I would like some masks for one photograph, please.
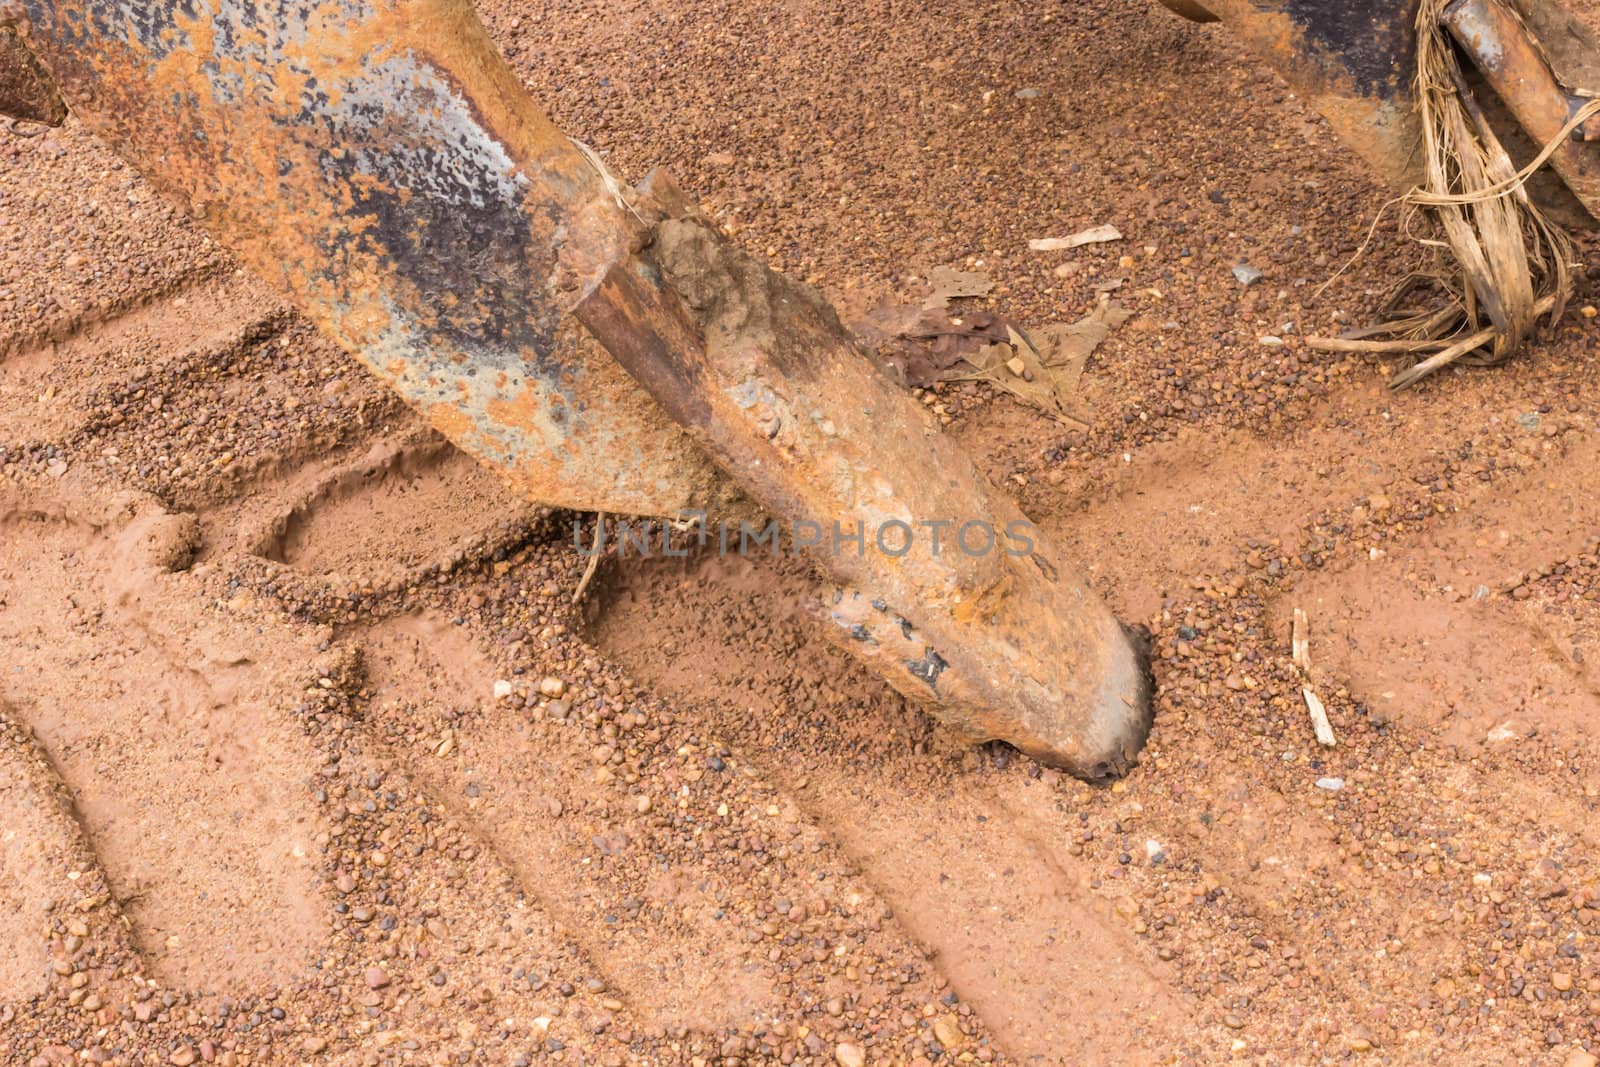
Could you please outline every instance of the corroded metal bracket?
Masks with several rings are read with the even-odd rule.
[[[660,220],[651,246],[616,264],[580,302],[575,313],[615,357],[770,514],[794,526],[806,524],[834,539],[853,533],[868,550],[823,552],[820,559],[837,584],[825,592],[822,608],[838,641],[901,692],[931,709],[950,727],[974,741],[1002,738],[1044,761],[1095,779],[1125,770],[1148,732],[1151,693],[1142,650],[1009,499],[984,481],[963,451],[939,432],[933,418],[859,348],[820,295],[768,269],[692,214]],[[917,533],[932,521],[948,523],[943,553]],[[1028,552],[1001,545],[998,531],[1027,529]],[[963,545],[964,529],[982,531]]]
[[[651,515],[760,510],[786,522],[854,532],[938,522],[1006,530],[1023,517],[854,342],[821,297],[741,253],[663,187],[647,200],[615,181],[597,156],[558,131],[523,92],[464,0],[219,0],[201,6],[152,0],[0,0],[75,111],[158,186],[457,443],[534,500],[578,508]],[[1029,552],[817,552],[817,561],[835,582],[820,605],[846,649],[968,739],[1000,738],[1088,778],[1121,772],[1145,741],[1152,697],[1143,652],[1037,532]]]

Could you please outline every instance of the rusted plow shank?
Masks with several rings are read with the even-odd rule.
[[[552,504],[633,514],[749,513],[748,500],[789,528],[819,531],[809,548],[835,583],[819,601],[842,644],[968,739],[1004,738],[1045,761],[1093,778],[1121,771],[1148,731],[1150,690],[1142,657],[1116,620],[1035,530],[1029,552],[995,535],[1022,522],[1021,513],[861,350],[820,297],[736,250],[670,191],[647,197],[616,183],[595,156],[557,131],[521,89],[464,0],[224,0],[178,4],[148,0],[0,0],[0,19],[14,23],[76,114],[463,449],[498,470],[528,497]],[[933,552],[927,524],[947,524],[943,552]],[[903,528],[919,532],[913,549],[901,553]]]

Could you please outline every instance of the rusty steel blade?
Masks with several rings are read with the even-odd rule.
[[[1150,723],[1151,687],[1144,651],[1010,500],[987,483],[953,440],[939,433],[931,415],[860,350],[823,299],[736,249],[703,218],[669,216],[656,227],[654,244],[615,266],[578,305],[577,314],[627,370],[776,518],[824,529],[833,549],[817,553],[838,585],[826,591],[822,608],[839,642],[902,692],[970,740],[1005,739],[1041,760],[1093,779],[1124,772],[1145,740]],[[948,522],[943,553],[926,534],[931,523]],[[1030,551],[1000,536],[1025,529]]]

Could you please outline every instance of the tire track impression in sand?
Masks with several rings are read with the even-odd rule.
[[[357,459],[309,464],[288,480],[288,485],[265,500],[248,500],[242,514],[229,517],[226,524],[238,530],[235,540],[241,550],[281,566],[287,578],[302,583],[324,582],[344,590],[392,587],[418,579],[430,565],[447,569],[455,560],[481,548],[489,554],[522,537],[543,509],[512,494],[495,475],[431,431],[410,430],[379,438]]]
[[[217,284],[222,276],[205,269],[192,269],[183,275],[139,292],[118,294],[95,305],[62,316],[32,331],[22,333],[0,331],[0,367],[8,360],[30,362],[59,347],[71,346],[96,334],[116,336],[127,328],[163,314],[164,305],[175,304],[182,308],[187,294]]]
[[[91,501],[69,510],[34,496],[0,498],[0,649],[0,692],[29,724],[72,793],[77,812],[115,893],[132,922],[140,950],[163,980],[201,991],[280,982],[299,972],[326,934],[314,869],[316,821],[305,787],[319,762],[289,712],[313,677],[314,643],[291,633],[235,622],[196,603],[192,578],[168,571],[192,552],[193,523],[146,502],[88,517]]]
[[[1271,766],[1254,769],[1223,748],[1182,752],[1182,761],[1204,759],[1204,775],[1214,783],[1211,818],[1151,827],[1205,862],[1267,936],[1263,956],[1364,928],[1369,948],[1336,973],[1305,966],[1323,996],[1336,989],[1358,1018],[1372,999],[1394,1004],[1384,1025],[1392,1032],[1425,1023],[1407,974],[1439,989],[1494,986],[1464,972],[1480,913],[1418,904],[1418,878],[1465,882],[1487,873],[1473,862],[1473,839],[1515,841],[1528,865],[1490,873],[1493,886],[1520,886],[1518,898],[1581,882],[1585,852],[1595,844],[1592,804],[1556,780],[1533,780],[1495,748],[1535,730],[1578,739],[1600,716],[1600,689],[1572,648],[1579,643],[1535,591],[1525,600],[1510,591],[1577,554],[1600,528],[1600,507],[1590,485],[1600,446],[1582,418],[1576,427],[1504,420],[1499,447],[1517,458],[1488,477],[1472,446],[1485,417],[1446,409],[1444,418],[1461,422],[1453,437],[1433,428],[1434,457],[1411,450],[1409,430],[1380,452],[1370,480],[1351,479],[1348,462],[1327,459],[1334,442],[1317,430],[1280,453],[1246,450],[1218,461],[1244,470],[1228,508],[1213,504],[1200,481],[1177,480],[1145,499],[1122,497],[1105,525],[1161,521],[1159,536],[1179,537],[1191,501],[1199,499],[1207,545],[1178,545],[1171,554],[1095,560],[1120,581],[1164,581],[1182,603],[1191,576],[1239,568],[1248,536],[1280,536],[1290,552],[1299,539],[1281,485],[1293,480],[1303,531],[1325,522],[1350,540],[1326,567],[1289,574],[1268,589],[1267,614],[1287,659],[1290,610],[1310,611],[1316,682],[1326,697],[1337,692],[1336,733],[1354,703],[1396,732],[1392,741],[1317,752],[1324,769],[1296,782]],[[1363,825],[1383,793],[1404,788],[1395,775],[1435,782],[1402,825]],[[1262,748],[1265,760],[1305,751],[1311,742],[1297,683],[1287,694],[1289,733]],[[1450,485],[1449,512],[1434,506],[1424,480]],[[1343,778],[1337,800],[1309,784],[1319,773]],[[1396,972],[1384,958],[1404,952],[1409,971]],[[1408,766],[1393,767],[1396,751],[1416,751]],[[1363,517],[1381,508],[1385,523],[1362,526]],[[1282,959],[1250,963],[1282,970]],[[1420,478],[1391,476],[1420,466]],[[1471,770],[1458,762],[1475,756],[1483,761]]]
[[[468,631],[437,615],[407,614],[362,633],[372,680],[366,733],[449,807],[453,818],[491,846],[615,985],[615,1000],[643,1024],[723,1037],[733,1028],[774,1043],[799,1039],[815,1055],[878,1016],[883,1002],[911,997],[933,1006],[940,994],[922,953],[887,918],[886,905],[795,802],[689,721],[653,722],[648,703],[608,721],[619,729],[598,745],[588,730],[597,694],[574,692],[531,713],[486,698],[493,667]],[[392,693],[409,688],[416,696],[391,703]],[[960,1040],[988,1042],[981,1029]],[[607,685],[604,700],[621,699]]]
[[[144,376],[187,355],[225,348],[242,336],[261,336],[286,314],[284,307],[251,278],[235,273],[217,277],[201,277],[106,317],[87,319],[60,337],[0,355],[0,444],[27,441],[66,443],[100,417],[86,397],[116,387],[118,379],[106,379],[107,371]]]
[[[1191,1006],[1173,989],[1162,965],[1111,915],[1107,902],[1090,891],[1087,868],[1067,854],[1055,829],[1020,812],[958,771],[970,765],[959,748],[926,756],[927,745],[946,745],[925,720],[823,643],[794,611],[806,588],[800,576],[708,563],[703,568],[634,563],[622,572],[593,635],[602,652],[679,703],[707,716],[762,775],[780,784],[893,908],[896,923],[930,952],[940,971],[979,1013],[1009,1054],[1049,1062],[1069,1046],[1079,1063],[1113,1063],[1156,1058],[1177,1046]],[[816,658],[800,669],[792,661],[797,654]]]
[[[876,915],[873,893],[856,885],[788,799],[746,775],[707,773],[704,737],[669,744],[641,705],[609,723],[604,745],[587,732],[595,694],[573,693],[530,714],[495,698],[493,680],[522,673],[494,663],[474,632],[431,610],[339,632],[360,653],[366,672],[360,737],[380,764],[403,771],[446,811],[449,822],[476,838],[583,949],[623,1012],[652,1027],[684,1027],[701,1034],[736,1028],[766,1032],[789,985],[800,985],[812,1012],[835,999],[852,1007],[827,1029],[846,1024],[882,996],[903,995],[912,979],[839,981],[843,945],[819,946],[820,936],[845,914]],[[511,537],[527,538],[531,507],[492,490],[447,478],[454,449],[424,440],[380,442],[364,460],[333,471],[315,466],[271,507],[244,519],[238,541],[248,552],[282,560],[275,584],[299,587],[357,582],[389,590],[430,581],[431,566],[451,567],[443,557],[499,560]],[[352,519],[373,503],[427,517],[425,546]],[[921,960],[920,952],[870,920],[869,960]],[[752,810],[732,811],[733,797],[766,796]],[[798,854],[817,881],[789,871]],[[498,561],[493,572],[504,577],[515,564]],[[341,560],[360,561],[355,574]]]
[[[366,978],[359,1003],[392,1012],[397,1023],[371,1034],[364,1042],[381,1050],[423,1042],[439,1056],[449,1048],[464,1056],[479,1050],[479,1026],[488,1024],[528,1048],[554,1039],[571,1042],[617,1021],[604,1002],[609,996],[588,986],[594,964],[537,903],[537,898],[468,820],[457,819],[455,809],[401,771],[398,762],[346,722],[338,724],[336,749],[323,773],[337,834],[330,850],[337,913],[349,939],[345,948]],[[482,1021],[466,1028],[450,1012],[467,999]],[[406,849],[397,843],[418,826],[426,847]]]
[[[1423,728],[1440,727],[1443,741],[1472,750],[1484,745],[1497,727],[1520,733],[1530,727],[1576,734],[1600,720],[1600,684],[1556,635],[1562,623],[1518,590],[1527,574],[1575,556],[1600,529],[1600,502],[1589,482],[1600,457],[1600,442],[1590,435],[1579,438],[1528,476],[1489,494],[1455,516],[1433,518],[1378,551],[1354,555],[1342,564],[1303,577],[1270,605],[1273,618],[1285,629],[1294,606],[1307,610],[1312,625],[1314,662],[1386,718],[1399,718]]]
[[[137,959],[119,908],[107,895],[105,877],[73,811],[72,796],[14,710],[0,700],[0,811],[7,813],[0,831],[0,946],[0,1004],[15,1004],[45,994],[58,972],[83,973],[96,984],[104,980],[111,967]]]
[[[670,868],[640,851],[620,818],[610,818],[602,782],[581,768],[604,765],[593,752],[568,744],[562,736],[534,732],[524,718],[491,705],[495,669],[461,629],[439,616],[413,614],[380,624],[360,634],[372,695],[368,726],[394,759],[487,841],[630,1001],[639,1015],[667,1024],[710,1030],[766,1016],[777,1003],[761,968],[741,945],[735,922],[722,920],[728,873],[695,862]],[[384,740],[381,723],[392,716],[404,720],[391,725],[414,740],[400,744]]]
[[[1242,565],[1250,541],[1262,546],[1264,556],[1294,556],[1306,547],[1306,532],[1315,515],[1328,514],[1335,523],[1369,498],[1402,494],[1420,478],[1435,479],[1450,467],[1455,494],[1470,504],[1492,500],[1509,486],[1551,481],[1540,471],[1555,443],[1518,428],[1509,411],[1501,417],[1485,413],[1466,392],[1397,397],[1382,389],[1353,387],[1342,391],[1306,418],[1293,436],[1270,439],[1235,431],[1185,432],[1176,440],[1149,446],[1126,458],[1109,457],[1094,468],[1064,467],[1028,492],[1025,505],[1076,566],[1107,593],[1124,619],[1145,620],[1158,610],[1164,595],[1179,595],[1193,579]],[[1476,481],[1470,474],[1485,465],[1474,446],[1489,441],[1494,473]],[[1578,503],[1571,491],[1583,483],[1567,475],[1561,484],[1563,502]],[[1502,463],[1514,454],[1514,467]]]
[[[63,853],[70,853],[72,840],[65,803],[49,783],[35,773],[28,752],[21,748],[20,740],[7,737],[0,741],[0,809],[6,812],[5,826],[0,831],[0,943],[10,947],[0,954],[0,1002],[20,1002],[41,994],[48,988],[49,958],[47,930],[47,915],[68,869],[76,869],[70,861],[62,862]],[[0,703],[0,726],[15,713]]]

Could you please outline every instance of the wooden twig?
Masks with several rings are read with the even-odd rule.
[[[1308,337],[1305,342],[1307,347],[1319,351],[1338,353],[1411,353],[1436,349],[1439,342],[1427,340],[1394,339],[1384,340]]]
[[[575,607],[581,602],[597,571],[601,557],[606,513],[597,513],[594,544],[584,573],[572,597],[572,603]]]
[[[1325,747],[1336,747],[1337,740],[1324,706],[1311,687],[1308,685],[1303,687],[1303,695],[1313,726],[1317,741]]]
[[[1301,673],[1305,681],[1302,692],[1318,743],[1326,747],[1336,747],[1337,740],[1323,703],[1313,690],[1310,678],[1311,664],[1309,652],[1309,621],[1306,611],[1295,607],[1292,618],[1291,651],[1292,660]]]

